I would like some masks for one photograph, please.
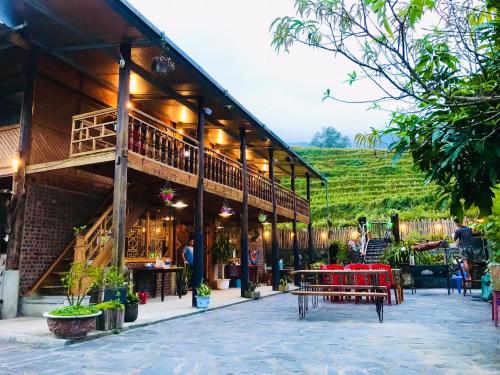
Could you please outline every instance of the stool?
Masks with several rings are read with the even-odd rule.
[[[495,327],[498,327],[499,321],[499,316],[498,312],[500,303],[500,290],[492,291],[493,296],[492,307],[492,319],[495,323]]]

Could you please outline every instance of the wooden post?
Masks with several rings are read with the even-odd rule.
[[[306,176],[306,197],[308,202],[309,212],[309,221],[307,229],[308,233],[308,249],[309,263],[309,267],[315,261],[314,257],[313,248],[313,243],[312,224],[311,203],[311,177],[309,173],[307,173]]]
[[[242,186],[243,198],[241,216],[240,248],[241,270],[241,296],[244,297],[246,290],[247,292],[249,281],[249,270],[248,266],[249,256],[248,231],[248,176],[247,171],[246,148],[246,130],[242,128],[240,131],[240,159],[242,166]]]
[[[204,244],[203,221],[204,211],[203,207],[204,185],[204,129],[205,121],[203,103],[204,105],[203,98],[198,98],[197,103],[197,127],[198,149],[198,180],[195,206],[194,225],[194,259],[192,285],[192,306],[196,308],[196,288],[198,288],[202,282],[203,278],[204,262]]]
[[[128,111],[131,62],[131,45],[123,42],[120,46],[120,51],[121,57],[124,61],[124,66],[119,68],[118,96],[117,109],[116,148],[115,157],[114,187],[113,200],[113,228],[112,233],[113,237],[112,264],[122,270],[124,266],[126,230],[127,181],[128,151]]]
[[[280,281],[279,262],[279,247],[278,243],[277,222],[277,210],[276,187],[274,173],[274,153],[272,149],[269,149],[269,177],[271,181],[272,207],[271,230],[271,241],[272,263],[272,282],[273,290],[278,290]]]
[[[9,226],[8,231],[9,237],[7,247],[6,270],[19,270],[23,226],[24,220],[26,193],[25,185],[26,181],[25,169],[28,164],[31,148],[32,119],[34,103],[34,96],[37,62],[37,51],[32,49],[29,56],[25,70],[25,74],[26,78],[24,88],[20,118],[20,132],[18,154],[19,161],[17,173],[13,173],[13,195],[11,201],[9,213]]]
[[[300,257],[298,244],[297,229],[297,210],[296,187],[296,172],[295,165],[291,163],[291,189],[293,193],[292,204],[293,202],[293,210],[292,233],[293,237],[292,242],[293,253],[294,263],[294,269],[299,271],[300,267]],[[295,281],[295,285],[299,286],[300,282],[300,276],[296,274]]]

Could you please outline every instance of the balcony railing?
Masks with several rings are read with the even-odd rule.
[[[130,109],[128,125],[128,149],[143,156],[187,173],[198,175],[198,140],[180,133],[173,127],[136,109]],[[85,155],[114,149],[116,144],[117,110],[112,108],[79,115],[73,117],[70,156]],[[237,161],[219,153],[209,147],[205,147],[204,159],[204,174],[206,179],[242,191],[242,165]],[[248,186],[250,195],[268,202],[272,202],[271,180],[252,170],[248,170]],[[277,184],[276,189],[277,205],[286,209],[293,210],[295,198],[298,213],[309,217],[309,206],[306,200],[296,195],[291,191]]]

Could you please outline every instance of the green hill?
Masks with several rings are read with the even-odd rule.
[[[403,157],[394,166],[391,157],[378,152],[376,156],[372,150],[362,149],[325,149],[309,147],[297,147],[293,149],[328,179],[329,183],[329,209],[331,218],[335,226],[354,224],[358,216],[365,215],[371,220],[387,220],[392,212],[398,212],[401,219],[406,220],[428,218],[442,218],[449,217],[448,211],[437,209],[435,205],[435,186],[424,184],[424,175],[413,168],[410,157]],[[317,181],[313,180],[312,189],[312,217],[315,225],[325,225],[328,214],[325,202],[325,195],[324,190]],[[298,179],[297,190],[300,194],[305,196],[305,182]],[[288,180],[283,183],[288,184]]]

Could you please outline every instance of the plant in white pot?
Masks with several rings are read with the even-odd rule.
[[[213,247],[213,261],[216,267],[215,271],[216,277],[217,289],[228,289],[229,285],[230,279],[225,279],[224,270],[227,261],[233,256],[233,252],[234,248],[230,242],[228,237],[222,234],[215,243]],[[221,275],[222,278],[217,277]]]
[[[80,338],[85,337],[88,333],[96,328],[96,317],[101,315],[101,311],[93,305],[83,305],[84,299],[92,288],[95,280],[100,277],[101,269],[82,263],[73,263],[68,273],[62,277],[61,281],[66,289],[67,298],[69,305],[43,314],[47,321],[49,330],[57,336],[63,338]]]

